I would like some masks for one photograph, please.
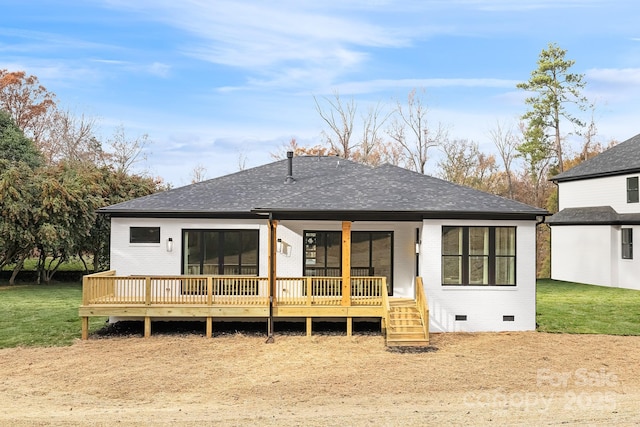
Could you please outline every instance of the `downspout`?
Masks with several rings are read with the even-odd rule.
[[[273,313],[275,285],[276,281],[275,273],[276,269],[275,250],[275,226],[272,212],[269,213],[268,228],[269,239],[268,248],[269,253],[268,260],[269,265],[268,270],[269,292],[269,308],[268,331],[268,337],[265,343],[274,343],[274,338],[273,334],[274,330],[273,323],[274,325],[274,313]]]

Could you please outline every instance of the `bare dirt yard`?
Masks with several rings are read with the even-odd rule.
[[[332,334],[311,336],[287,335],[277,336],[274,344],[266,344],[263,334],[224,334],[208,339],[198,334],[155,335],[147,339],[136,336],[95,337],[62,348],[20,348],[0,350],[0,425],[168,425],[343,426],[400,426],[432,424],[497,425],[602,424],[635,425],[640,423],[640,337],[532,333],[432,334],[432,352],[406,353],[387,350],[380,334],[366,334],[349,337]]]

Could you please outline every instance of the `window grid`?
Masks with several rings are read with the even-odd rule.
[[[516,264],[516,252],[515,247],[516,227],[454,227],[444,226],[443,230],[442,253],[442,285],[491,285],[512,286],[516,284],[515,268]]]

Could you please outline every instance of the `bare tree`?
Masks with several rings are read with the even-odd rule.
[[[207,168],[202,164],[200,163],[195,166],[191,172],[191,184],[192,184],[204,181],[206,178]]]
[[[147,154],[145,150],[150,143],[147,133],[130,140],[126,135],[124,126],[120,125],[116,130],[112,138],[107,141],[108,152],[105,155],[105,162],[113,167],[117,171],[123,173],[128,173],[133,166],[147,159]]]
[[[52,122],[46,136],[42,141],[40,145],[43,153],[50,164],[60,160],[87,161],[98,164],[104,161],[104,155],[101,142],[95,138],[95,129],[96,123],[95,119],[84,115],[75,116],[68,110],[63,111],[58,110],[51,117]]]
[[[494,144],[503,163],[504,168],[507,180],[508,190],[508,197],[512,199],[514,198],[514,188],[512,166],[517,154],[517,148],[520,143],[519,139],[513,132],[510,126],[502,124],[497,120],[495,127],[489,130],[489,134],[490,138]]]
[[[322,97],[329,107],[325,109],[322,108],[317,98],[314,96],[317,111],[320,116],[329,127],[329,132],[323,131],[322,134],[334,153],[341,157],[346,158],[351,158],[351,152],[354,147],[351,142],[353,132],[354,122],[357,107],[353,98],[345,103],[341,99],[338,92],[336,91],[333,98]]]
[[[383,142],[380,134],[382,127],[391,115],[391,112],[384,112],[384,106],[380,101],[374,105],[369,107],[366,114],[362,115],[363,132],[359,146],[353,153],[353,158],[365,164],[376,165],[382,163],[385,159],[383,147]]]
[[[428,109],[415,89],[409,93],[406,106],[403,106],[399,100],[395,110],[396,115],[391,123],[388,133],[391,138],[402,148],[405,166],[408,168],[423,174],[425,173],[429,149],[441,145],[448,137],[448,131],[439,123],[434,129],[429,126],[427,115]]]

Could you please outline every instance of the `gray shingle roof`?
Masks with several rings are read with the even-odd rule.
[[[599,177],[603,176],[618,175],[629,173],[640,172],[640,134],[606,150],[602,153],[562,173],[557,175],[551,179],[558,182]]]
[[[284,183],[287,172],[287,159],[206,181],[102,208],[100,212],[116,215],[145,214],[181,215],[190,214],[251,214],[256,212],[323,213],[331,212],[388,213],[420,213],[425,215],[442,213],[527,216],[546,215],[547,211],[524,204],[390,165],[372,167],[336,157],[301,156],[293,158],[293,169],[294,183]]]
[[[619,214],[610,206],[601,206],[597,207],[566,208],[555,214],[547,219],[546,223],[553,226],[560,225],[613,225],[640,224],[640,214],[636,213],[626,214]]]

